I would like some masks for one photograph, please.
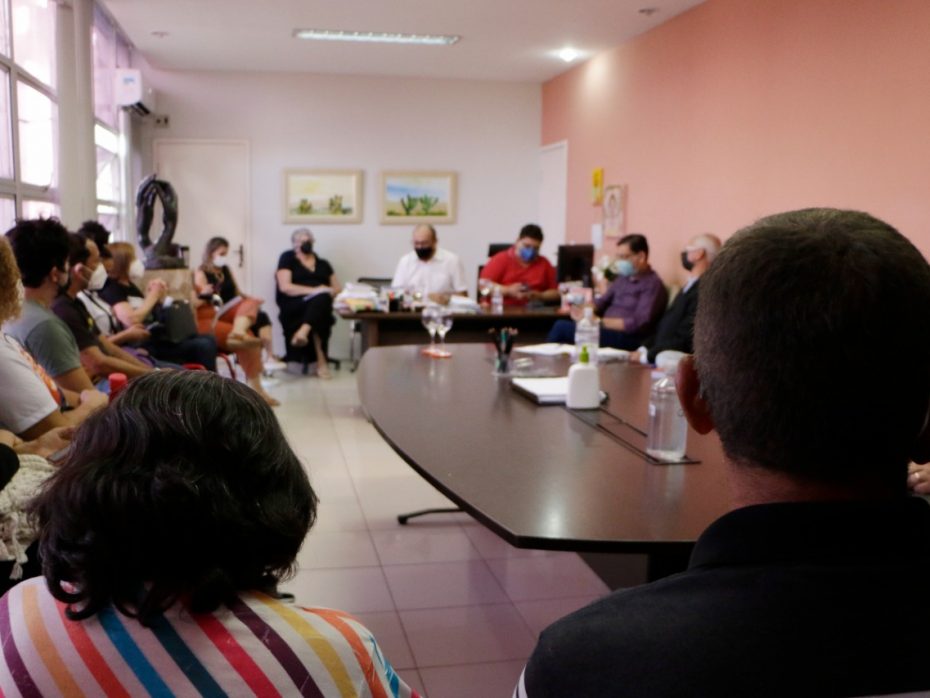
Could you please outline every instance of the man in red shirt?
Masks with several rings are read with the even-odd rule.
[[[493,256],[481,271],[481,278],[489,280],[499,285],[506,305],[524,305],[529,301],[557,301],[559,297],[555,269],[547,259],[538,253],[544,237],[541,228],[534,224],[527,224],[522,228],[514,246]]]

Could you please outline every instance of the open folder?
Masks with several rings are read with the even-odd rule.
[[[547,377],[545,378],[512,378],[511,385],[514,390],[540,405],[557,405],[565,403],[568,389],[568,377]],[[600,399],[602,403],[607,399],[607,395],[604,391],[600,391]]]

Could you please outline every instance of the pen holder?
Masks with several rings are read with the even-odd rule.
[[[513,341],[518,332],[515,328],[509,328],[497,329],[491,328],[489,332],[496,350],[493,375],[509,375],[511,367],[510,360],[510,355],[513,345]]]

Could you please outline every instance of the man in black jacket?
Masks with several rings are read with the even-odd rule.
[[[930,625],[930,606],[922,602],[930,585],[930,504],[906,491],[908,461],[930,462],[930,266],[918,250],[892,227],[862,212],[810,209],[767,217],[732,236],[702,280],[701,301],[695,321],[694,355],[679,362],[677,388],[690,427],[702,434],[717,430],[723,447],[731,510],[710,524],[697,541],[687,571],[637,588],[616,591],[543,630],[517,689],[517,698],[724,696],[869,696],[930,690],[926,659],[926,630]],[[881,344],[891,356],[908,356],[906,378],[896,362],[874,362],[874,347]],[[656,467],[643,462],[643,473]]]
[[[699,279],[707,270],[721,248],[721,242],[717,236],[705,233],[695,236],[681,252],[681,263],[685,270],[689,272],[689,279],[660,320],[655,333],[636,351],[630,354],[629,361],[647,364],[654,364],[659,353],[664,352],[674,352],[678,359],[680,355],[691,353],[693,349],[694,320],[697,309]]]

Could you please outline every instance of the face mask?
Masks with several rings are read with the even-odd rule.
[[[218,255],[213,258],[213,266],[220,268],[228,266],[228,255]]]
[[[312,254],[313,250],[313,243],[310,241],[305,241],[301,243],[299,248],[302,253],[306,255]]]
[[[622,276],[627,277],[632,276],[635,272],[635,268],[633,264],[630,260],[622,259],[618,260],[616,264],[618,273]]]
[[[93,272],[88,282],[88,289],[94,291],[102,289],[106,282],[107,278],[106,270],[102,263],[100,263]]]
[[[519,250],[519,256],[525,263],[529,263],[535,259],[537,255],[537,250],[532,247],[521,247]]]
[[[429,259],[433,256],[434,251],[432,247],[415,247],[414,249],[416,254],[419,259],[425,261]]]
[[[130,265],[128,272],[129,277],[131,281],[136,282],[141,281],[144,275],[145,268],[141,260],[135,259]]]
[[[681,251],[681,262],[684,269],[688,271],[692,270],[694,266],[694,263],[688,259],[688,251]]]

